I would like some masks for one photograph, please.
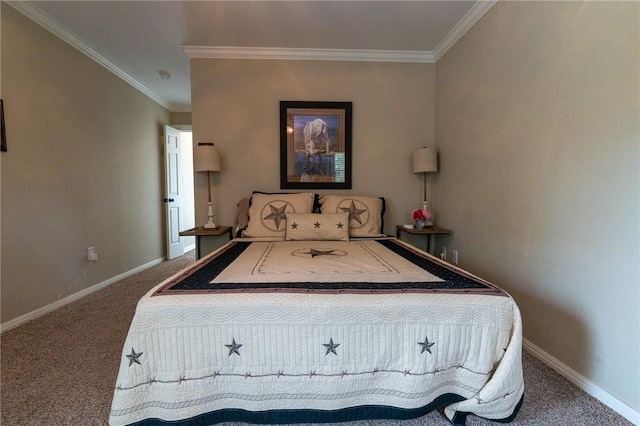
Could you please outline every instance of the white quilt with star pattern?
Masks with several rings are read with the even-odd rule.
[[[140,422],[173,421],[183,425],[197,420],[206,425],[227,420],[239,412],[241,422],[258,418],[244,415],[267,412],[276,415],[282,410],[318,410],[329,413],[354,407],[393,407],[411,413],[443,407],[448,418],[455,419],[457,413],[470,413],[489,419],[507,419],[515,412],[524,392],[521,359],[522,326],[518,308],[512,297],[487,283],[488,291],[450,291],[438,285],[460,274],[469,275],[395,239],[393,244],[435,266],[430,273],[375,240],[318,242],[288,241],[248,243],[239,256],[211,280],[211,286],[249,283],[242,289],[161,292],[209,262],[218,262],[236,240],[151,290],[139,303],[123,348],[109,421],[114,426]],[[305,291],[305,286],[329,281],[344,283],[344,290],[334,288]],[[270,283],[255,292],[251,286]],[[271,283],[285,283],[283,288],[272,288]],[[399,283],[408,283],[408,290],[397,288]],[[349,290],[349,283],[359,284],[356,290]],[[438,401],[446,401],[446,406],[437,406]],[[425,282],[426,288],[415,288]]]

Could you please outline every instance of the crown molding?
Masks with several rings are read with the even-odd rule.
[[[376,50],[328,49],[307,49],[291,48],[249,47],[203,46],[182,46],[183,51],[191,58],[240,59],[300,60],[335,61],[395,62],[424,63],[435,63],[432,52],[426,51],[398,51]]]
[[[480,0],[473,6],[436,47],[433,52],[434,62],[436,62],[474,25],[498,0]]]
[[[433,51],[399,51],[375,50],[325,49],[273,48],[247,47],[206,46],[182,46],[183,51],[191,58],[230,59],[259,59],[347,61],[391,62],[426,63],[435,63],[499,0],[480,0],[474,5],[438,45]]]
[[[418,63],[436,63],[495,3],[499,0],[480,0],[473,7],[432,51],[400,51],[378,50],[334,49],[265,48],[254,47],[198,46],[182,46],[183,51],[191,58],[244,59],[304,60],[327,61],[348,61]],[[33,0],[1,0],[72,46],[108,70],[160,105],[172,112],[190,112],[190,106],[172,105],[120,68],[105,58],[96,51],[33,5]]]
[[[86,44],[76,36],[34,6],[31,1],[11,0],[5,0],[3,1],[21,13],[75,48],[123,80],[148,97],[170,111],[174,111],[172,107],[167,102],[127,73],[112,63]]]

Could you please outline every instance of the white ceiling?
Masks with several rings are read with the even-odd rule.
[[[291,59],[434,62],[452,45],[494,4],[495,0],[470,1],[175,1],[28,1],[9,0],[7,3],[88,55],[170,110],[175,111],[191,111],[189,57],[246,58],[286,58]],[[158,71],[167,71],[173,76],[168,80],[161,79]]]

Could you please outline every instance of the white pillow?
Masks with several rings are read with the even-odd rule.
[[[382,217],[384,210],[384,204],[381,198],[358,196],[348,196],[328,195],[320,198],[321,210],[322,214],[345,213],[349,213],[349,237],[377,237],[384,236],[382,229]]]
[[[251,198],[249,210],[249,220],[247,228],[243,231],[243,236],[256,238],[269,237],[284,238],[287,222],[286,217],[286,213],[311,213],[313,208],[315,193],[279,194],[270,194],[254,193]]]

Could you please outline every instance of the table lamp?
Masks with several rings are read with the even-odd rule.
[[[436,172],[438,171],[437,160],[437,151],[433,148],[423,147],[414,151],[412,159],[413,161],[413,173],[423,173],[423,209],[427,210],[427,174]]]
[[[213,143],[198,143],[198,144],[194,153],[194,168],[195,172],[203,173],[207,172],[208,200],[208,221],[204,224],[204,228],[217,228],[213,220],[214,215],[212,205],[211,186],[210,173],[221,172],[219,150]]]

